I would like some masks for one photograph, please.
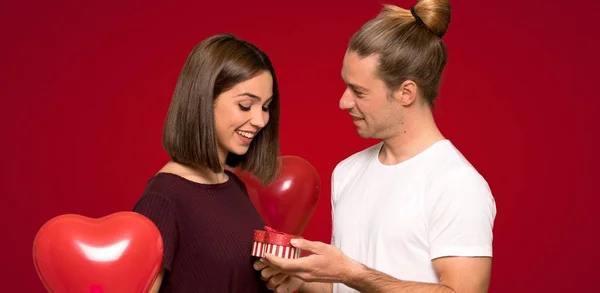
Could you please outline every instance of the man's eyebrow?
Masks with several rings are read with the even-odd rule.
[[[365,88],[358,85],[348,83],[347,85],[355,90],[365,93],[369,91]]]
[[[362,92],[366,92],[369,91],[365,88],[361,86],[347,82],[343,76],[343,74],[341,77],[345,84],[353,89],[353,90]]]

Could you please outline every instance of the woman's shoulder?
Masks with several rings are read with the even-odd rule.
[[[180,179],[178,175],[164,172],[160,172],[153,175],[148,181],[143,194],[150,193],[157,193],[165,195],[170,193],[169,191],[175,187],[180,184]]]
[[[182,194],[181,190],[184,190],[182,180],[181,178],[174,174],[164,173],[160,172],[153,175],[147,182],[138,201],[149,200],[155,200],[164,202],[166,204],[175,205],[179,198],[178,194]]]

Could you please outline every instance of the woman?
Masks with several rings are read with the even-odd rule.
[[[266,183],[270,182],[276,175],[276,164],[279,153],[279,96],[277,80],[273,67],[267,55],[253,45],[230,35],[217,35],[200,42],[190,54],[179,77],[167,116],[163,136],[163,144],[171,160],[150,179],[143,194],[133,210],[151,219],[160,230],[164,243],[163,267],[151,292],[250,292],[268,292],[259,274],[253,270],[251,251],[254,229],[261,229],[264,224],[248,197],[244,183],[228,169],[238,166]]]

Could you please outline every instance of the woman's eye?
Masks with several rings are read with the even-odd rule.
[[[243,111],[248,111],[252,108],[250,106],[246,107],[241,104],[238,104],[239,108]]]
[[[272,100],[270,100],[268,101],[264,104],[262,109],[264,112],[268,112],[269,110],[269,108],[271,104]]]

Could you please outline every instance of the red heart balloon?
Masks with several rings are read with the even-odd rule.
[[[318,172],[308,161],[296,156],[283,156],[279,158],[279,174],[274,182],[266,186],[262,185],[259,180],[248,173],[244,172],[240,172],[236,173],[245,183],[251,200],[257,210],[261,215],[266,224],[273,228],[286,233],[297,235],[301,235],[304,229],[312,215],[317,204],[320,193],[320,178]]]
[[[141,215],[133,212],[118,212],[102,218],[95,219],[73,214],[60,215],[46,222],[39,230],[34,240],[33,249],[34,264],[38,274],[48,292],[59,293],[148,293],[162,265],[163,251],[163,242],[159,231],[152,221]]]

